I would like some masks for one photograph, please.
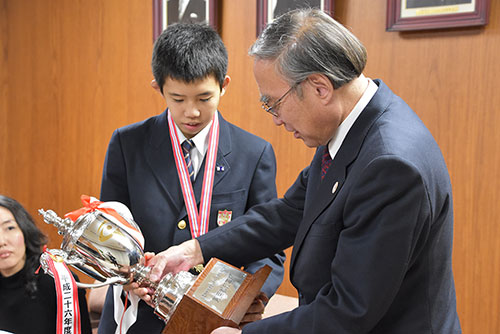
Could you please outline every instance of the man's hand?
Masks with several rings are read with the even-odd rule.
[[[261,320],[265,309],[265,306],[269,300],[269,298],[262,292],[260,292],[258,296],[256,296],[240,323],[240,327],[242,327],[249,323],[259,320]]]
[[[240,334],[242,331],[236,328],[228,327],[220,327],[211,332],[211,334]]]
[[[151,253],[145,253],[145,265],[152,268],[149,275],[150,282],[159,282],[168,272],[177,273],[180,271],[186,271],[198,264],[202,264],[204,262],[200,246],[196,239],[191,239],[177,246],[173,246],[164,251],[157,254]],[[124,287],[125,291],[130,291],[138,296],[153,308],[152,297],[154,292],[151,288],[140,286],[136,281]]]
[[[168,273],[177,273],[180,271],[187,271],[196,265],[204,263],[203,256],[198,241],[195,239],[191,239],[177,246],[173,246],[151,258],[146,263],[147,266],[152,267],[150,274],[150,280],[156,282]]]

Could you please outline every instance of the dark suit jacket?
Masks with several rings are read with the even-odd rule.
[[[101,201],[120,201],[129,207],[145,238],[145,250],[157,253],[191,238],[188,219],[171,146],[166,111],[160,115],[116,130],[111,138],[104,166],[101,191]],[[253,205],[266,202],[276,197],[275,175],[276,171],[276,162],[272,146],[267,142],[227,122],[219,115],[219,140],[214,181],[209,227],[213,229],[217,227],[218,210],[231,210],[233,219],[240,216]],[[271,297],[282,282],[284,253],[255,262],[244,263],[246,271],[253,272],[266,264],[274,269],[261,290]],[[153,313],[153,309],[141,301],[137,321],[127,333],[159,333],[165,324]],[[99,328],[99,333],[114,333],[113,307],[110,289],[109,290]],[[199,209],[205,162],[203,162],[193,186]],[[177,223],[184,219],[188,226],[184,229],[179,229]]]
[[[250,261],[293,245],[290,274],[292,282],[299,292],[299,307],[292,311],[245,326],[242,333],[382,333],[460,333],[460,326],[456,311],[456,302],[452,269],[452,192],[447,168],[437,143],[416,114],[381,81],[375,80],[379,87],[375,95],[350,129],[324,180],[320,181],[320,168],[323,146],[319,148],[310,165],[303,170],[285,196],[254,208],[225,228],[218,229],[199,238],[203,254],[207,258],[214,256],[233,263]]]

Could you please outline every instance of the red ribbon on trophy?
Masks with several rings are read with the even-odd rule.
[[[56,289],[57,306],[56,329],[56,334],[81,334],[80,323],[80,314],[78,296],[78,292],[75,280],[71,272],[61,258],[53,255],[45,249],[44,251],[49,255],[48,260],[49,268],[53,275]]]
[[[93,197],[86,195],[81,195],[81,200],[84,206],[81,208],[68,213],[63,217],[70,219],[75,222],[81,215],[98,210],[119,225],[133,237],[143,249],[144,245],[144,238],[141,232],[135,224],[128,221],[125,217],[129,216],[131,222],[133,219],[129,210],[124,204],[117,202],[102,202]]]

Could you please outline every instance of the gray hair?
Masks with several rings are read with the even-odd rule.
[[[303,81],[311,74],[319,73],[327,76],[336,89],[358,77],[364,69],[367,57],[365,48],[359,40],[346,28],[325,13],[318,9],[307,8],[290,11],[277,18],[267,26],[249,50],[249,55],[259,60],[276,60],[276,70],[292,85]]]

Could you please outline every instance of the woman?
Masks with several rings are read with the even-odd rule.
[[[41,271],[37,274],[35,273],[39,265],[39,259],[42,247],[46,241],[45,235],[38,229],[29,213],[16,200],[0,195],[0,326],[0,330],[18,334],[29,333],[56,333],[56,317],[57,309],[54,279]],[[81,333],[87,334],[91,333],[89,318],[84,290],[78,290],[81,321]]]

